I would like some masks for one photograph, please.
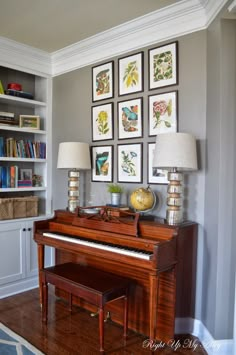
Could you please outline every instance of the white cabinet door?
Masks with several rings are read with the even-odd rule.
[[[23,230],[25,227],[25,222],[17,222],[15,223],[1,223],[0,226],[0,285],[5,284],[19,280],[26,276],[26,266],[25,259],[26,261],[25,244],[25,231]]]
[[[26,276],[29,277],[38,275],[38,260],[37,249],[37,245],[33,238],[34,237],[33,232],[33,221],[26,222],[26,253]],[[45,250],[45,266],[50,266],[53,264],[54,260],[54,252],[53,248],[46,247]]]

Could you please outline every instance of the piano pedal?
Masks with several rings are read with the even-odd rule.
[[[104,322],[111,321],[111,315],[109,311],[108,311],[104,320]],[[90,316],[94,318],[98,317],[99,313],[98,311],[96,312],[94,312],[90,313]]]
[[[94,312],[90,313],[90,316],[95,318],[98,317],[99,313],[98,311],[96,312]]]
[[[107,322],[112,320],[111,317],[111,315],[109,311],[108,311],[104,320],[104,322]]]

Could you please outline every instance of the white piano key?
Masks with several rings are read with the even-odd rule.
[[[84,240],[82,239],[69,237],[64,235],[60,235],[55,233],[48,232],[44,232],[43,235],[44,236],[73,243],[90,247],[102,250],[109,251],[119,254],[123,255],[130,256],[145,260],[150,260],[152,254],[147,253],[140,251],[142,250],[136,251],[130,250],[120,247],[113,246],[109,245],[107,245],[103,242],[101,243],[97,243],[93,241]]]

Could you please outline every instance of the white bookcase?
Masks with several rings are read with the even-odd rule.
[[[0,94],[0,112],[13,112],[16,118],[19,115],[33,115],[40,116],[40,129],[21,128],[14,125],[2,125],[0,122],[0,137],[35,141],[46,142],[46,159],[28,158],[24,158],[0,157],[0,166],[9,166],[14,165],[18,166],[18,172],[21,169],[31,169],[33,173],[42,176],[42,186],[38,187],[28,187],[0,188],[0,198],[8,197],[38,196],[39,200],[39,216],[35,217],[10,220],[0,220],[0,271],[0,298],[38,286],[37,259],[37,249],[36,244],[33,239],[33,224],[35,220],[49,218],[52,214],[51,179],[51,106],[52,96],[51,91],[52,85],[50,76],[24,72],[17,69],[0,66],[0,79],[5,90],[7,87],[8,83],[16,82],[22,84],[22,90],[33,94],[34,99],[28,99],[2,94]],[[54,258],[53,251],[47,248],[46,255],[46,264],[51,265]]]
[[[40,117],[40,130],[22,128],[12,125],[0,125],[0,137],[8,138],[11,137],[17,140],[22,139],[46,143],[46,159],[28,158],[22,158],[0,157],[0,166],[9,166],[14,165],[18,166],[18,170],[23,169],[31,169],[33,174],[42,175],[42,186],[38,187],[0,188],[0,197],[35,195],[39,197],[39,212],[40,216],[51,214],[51,189],[50,174],[51,130],[51,92],[49,92],[51,87],[51,78],[43,77],[31,74],[25,73],[12,69],[0,67],[0,79],[5,89],[10,82],[16,82],[21,84],[23,91],[29,92],[33,94],[34,100],[7,95],[0,95],[0,111],[7,112],[13,112],[16,117],[20,115],[35,115]]]

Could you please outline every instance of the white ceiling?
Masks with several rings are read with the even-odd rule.
[[[96,0],[0,0],[0,36],[24,44],[43,50],[50,53],[75,43],[116,26],[164,7],[180,2],[180,0]]]

